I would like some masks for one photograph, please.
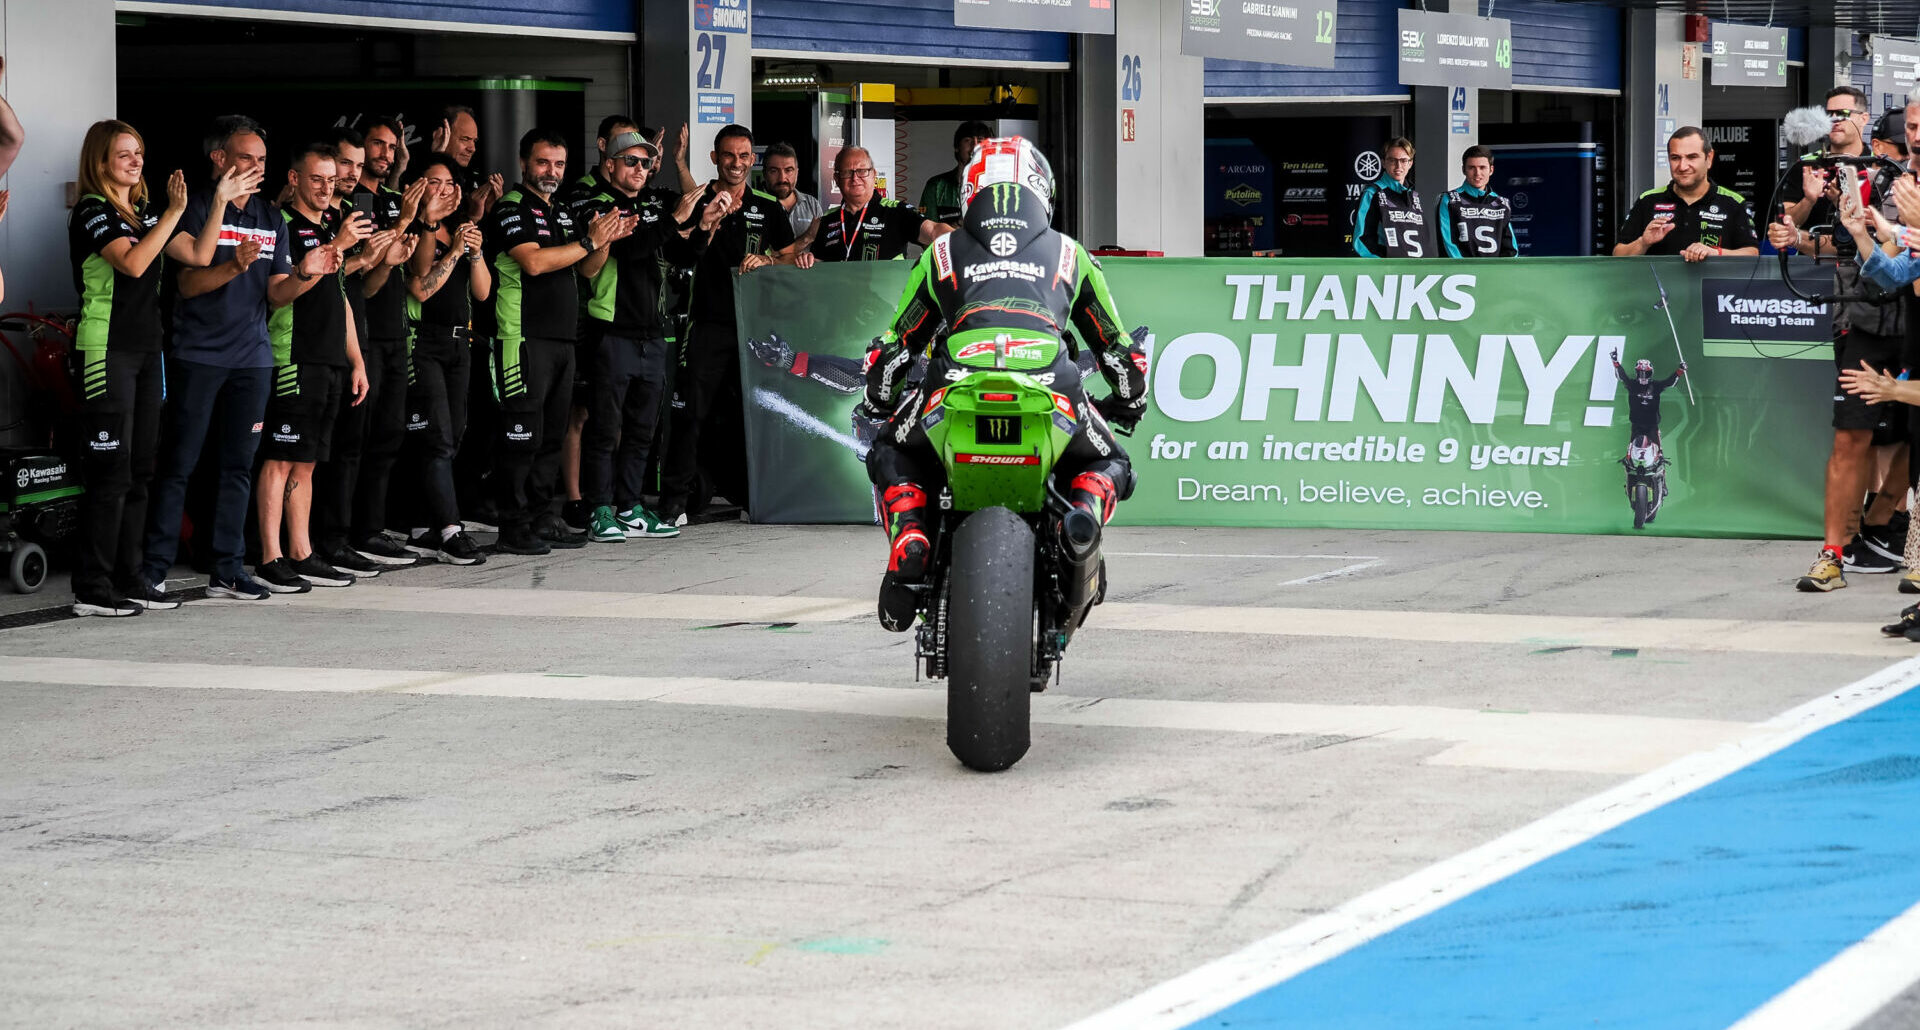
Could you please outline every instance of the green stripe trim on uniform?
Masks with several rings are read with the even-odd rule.
[[[75,347],[86,352],[103,351],[107,349],[115,288],[115,269],[99,253],[88,255],[82,262],[81,271],[82,299],[80,320],[76,330]]]
[[[496,382],[502,397],[516,396],[525,391],[521,350],[525,340],[522,304],[524,286],[521,266],[504,250],[495,259],[497,279],[494,285],[495,309],[499,347]]]
[[[277,363],[274,370],[273,397],[291,397],[300,395],[299,364],[284,363]]]
[[[108,356],[106,350],[90,350],[83,352],[84,360],[81,371],[82,398],[87,401],[98,400],[107,394],[107,364]]]
[[[1740,203],[1745,203],[1745,199],[1743,195],[1735,191],[1724,186],[1720,186],[1716,184],[1716,190],[1718,194],[1724,195]]]

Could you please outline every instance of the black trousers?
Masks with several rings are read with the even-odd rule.
[[[501,529],[526,526],[552,508],[570,411],[573,386],[574,342],[562,340],[527,339],[515,346],[500,342],[491,371],[499,406],[493,479]]]
[[[408,362],[403,460],[407,481],[414,485],[407,523],[436,529],[460,522],[460,507],[455,485],[454,459],[467,428],[471,356],[466,340],[443,328],[422,326],[417,334]]]
[[[77,565],[71,581],[76,595],[98,596],[137,579],[142,561],[149,486],[155,471],[164,388],[161,353],[75,352],[74,358],[83,406],[79,461],[85,483]]]
[[[370,393],[367,399],[356,405],[351,388],[350,369],[344,375],[327,458],[316,465],[311,526],[312,538],[317,549],[324,554],[348,545],[359,473],[367,440]]]
[[[454,460],[453,469],[461,510],[474,512],[493,495],[492,479],[495,472],[498,404],[489,373],[499,341],[491,338],[474,337],[464,343],[469,353],[468,366],[473,373],[469,378],[464,424],[469,431]]]
[[[737,327],[730,323],[695,323],[688,334],[675,382],[666,459],[662,470],[661,511],[700,511],[715,489],[742,506],[748,502],[740,388]]]
[[[360,541],[374,535],[388,525],[389,483],[406,435],[408,390],[408,343],[404,340],[374,340],[362,347],[370,389],[361,407],[365,410],[365,434],[348,523],[350,541]]]
[[[652,443],[667,390],[667,343],[658,333],[637,338],[604,331],[586,349],[593,363],[587,378],[589,419],[583,437],[581,482],[583,499],[590,508],[611,504],[621,511],[640,502]]]

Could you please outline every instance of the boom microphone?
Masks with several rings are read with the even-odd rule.
[[[1805,147],[1827,136],[1833,123],[1823,107],[1815,105],[1795,109],[1786,114],[1783,120],[1783,134],[1789,143],[1797,147]]]

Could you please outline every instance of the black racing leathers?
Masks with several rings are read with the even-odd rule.
[[[1664,379],[1642,381],[1629,373],[1617,362],[1614,367],[1619,381],[1626,385],[1629,407],[1630,434],[1635,437],[1642,436],[1657,436],[1661,419],[1660,408],[1660,396],[1664,391],[1677,383],[1681,374],[1678,370]]]

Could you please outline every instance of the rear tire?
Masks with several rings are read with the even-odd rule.
[[[1004,770],[1014,764],[1028,751],[1033,638],[1034,538],[1030,526],[1006,508],[989,508],[967,516],[953,536],[950,571],[951,585],[947,656],[948,674],[948,747],[966,767],[985,772]]]

